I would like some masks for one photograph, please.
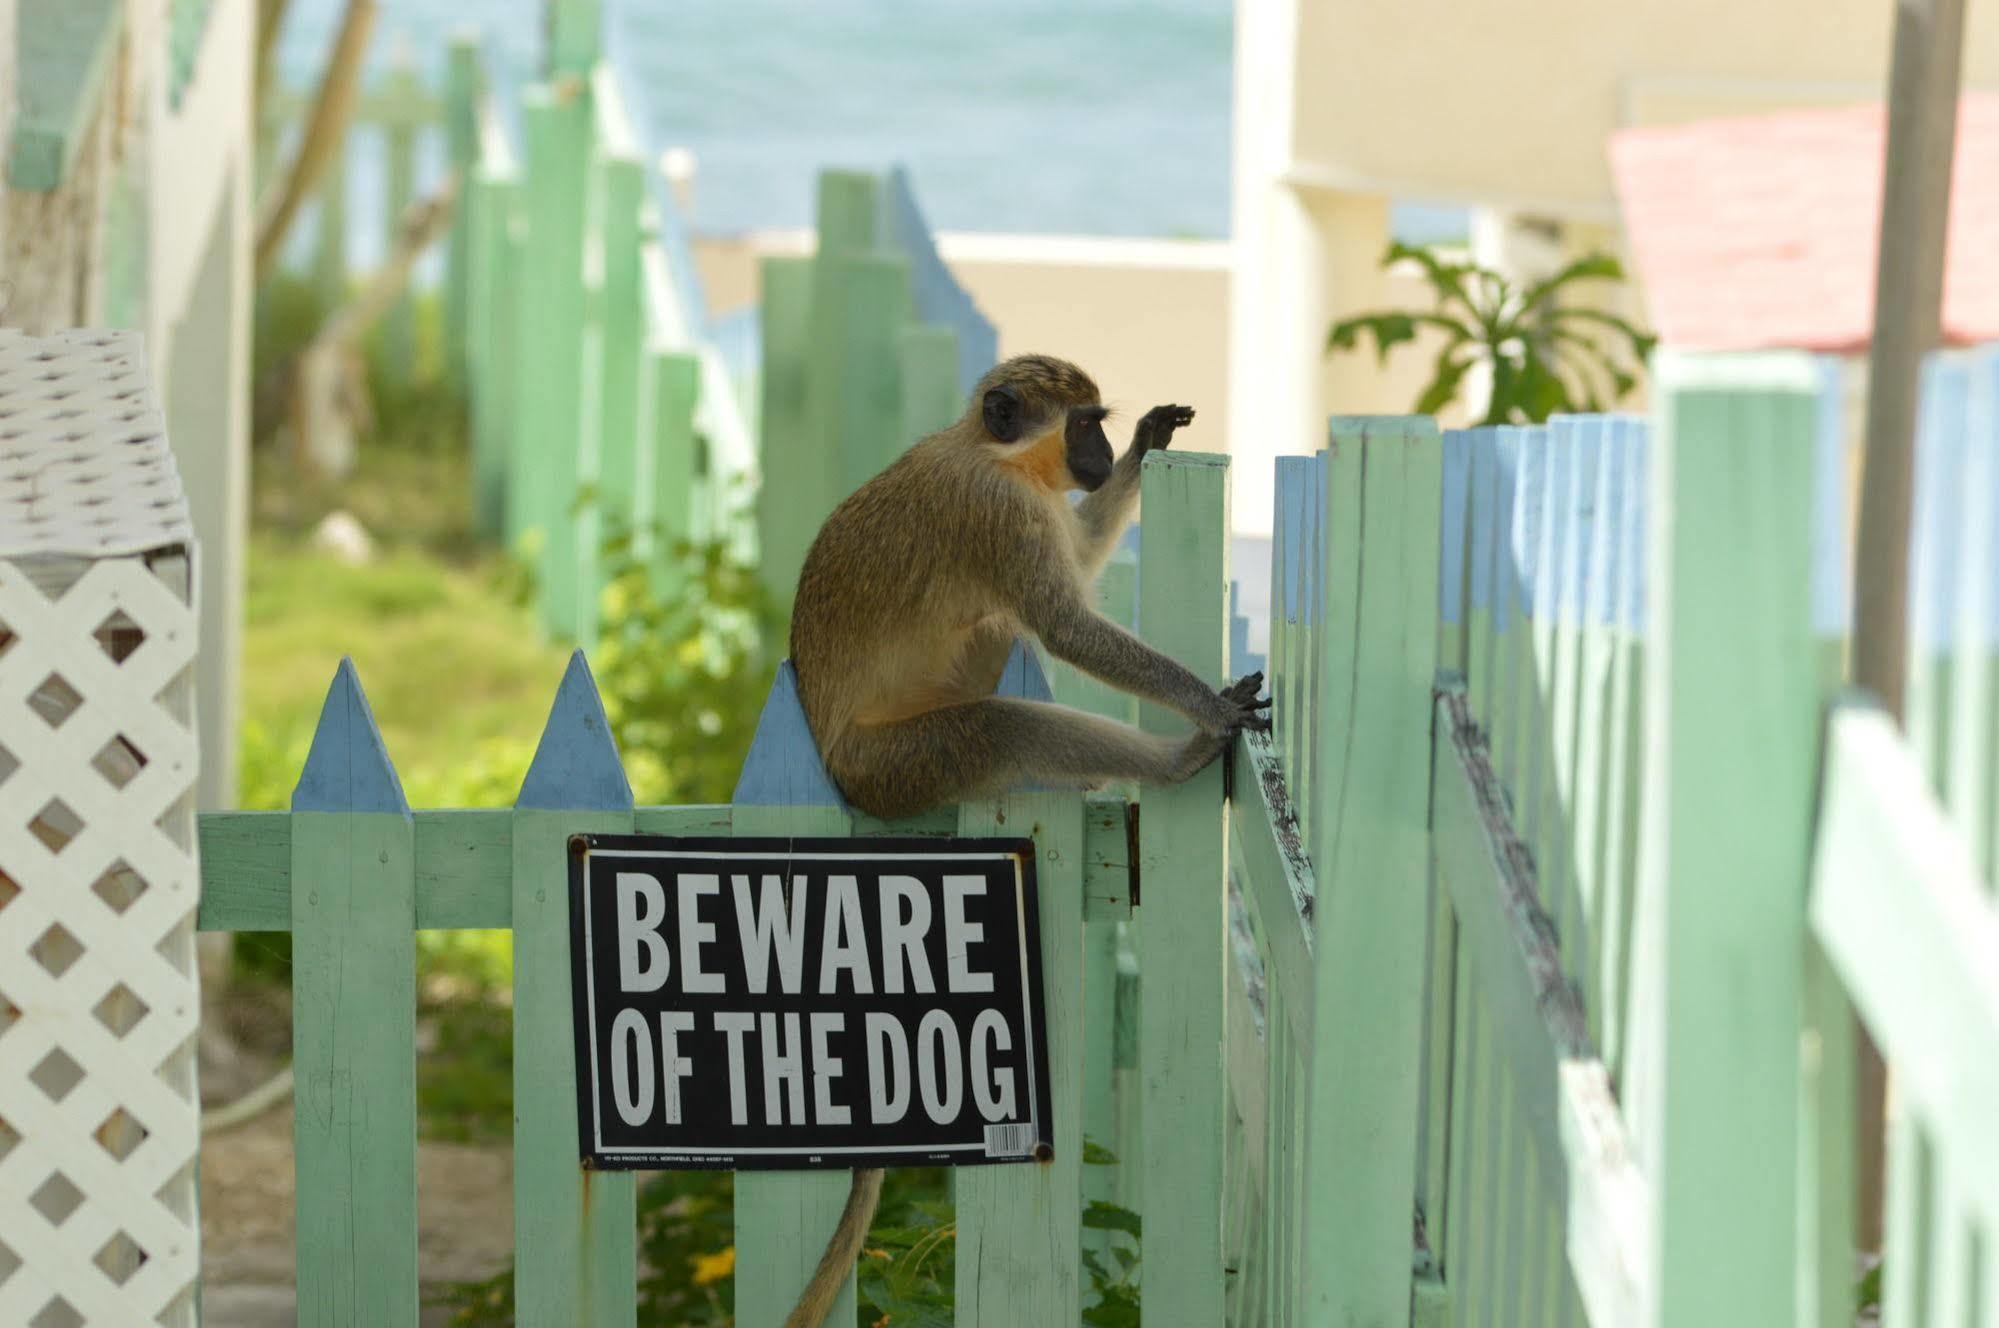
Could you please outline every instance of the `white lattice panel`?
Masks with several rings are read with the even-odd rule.
[[[192,801],[197,759],[191,702],[195,635],[185,506],[132,339],[116,334],[75,334],[47,341],[0,334],[0,1325],[192,1325],[199,1254],[195,1167],[199,1123],[193,1055],[198,1011],[193,931],[198,892]]]

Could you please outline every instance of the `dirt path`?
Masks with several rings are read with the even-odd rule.
[[[288,1102],[247,1123],[203,1141],[201,1162],[204,1328],[278,1328],[296,1323],[294,1292],[292,1111]],[[426,1294],[433,1286],[491,1276],[508,1264],[512,1243],[510,1149],[503,1147],[422,1142],[418,1155],[419,1275]],[[442,1325],[442,1310],[425,1310],[423,1325]]]

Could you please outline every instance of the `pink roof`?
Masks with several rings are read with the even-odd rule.
[[[1864,349],[1870,339],[1886,111],[1879,105],[1800,111],[1677,126],[1623,130],[1612,135],[1609,152],[1628,241],[1652,325],[1665,343],[1691,349],[1798,348],[1845,353]],[[1999,95],[1966,93],[1961,106],[1952,188],[1943,315],[1944,340],[1954,345],[1999,339]]]

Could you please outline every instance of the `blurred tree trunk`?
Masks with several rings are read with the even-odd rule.
[[[347,0],[336,42],[307,119],[305,130],[291,164],[260,203],[254,267],[259,280],[267,275],[302,204],[319,181],[329,163],[338,160],[352,110],[368,40],[377,12],[376,0]],[[284,0],[265,0],[281,8]]]

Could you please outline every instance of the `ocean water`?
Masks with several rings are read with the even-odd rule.
[[[710,233],[810,223],[816,170],[829,165],[880,170],[897,161],[908,167],[931,225],[939,229],[1218,238],[1228,234],[1233,0],[1009,0],[1001,5],[942,0],[605,0],[607,40],[642,103],[653,144],[691,148],[699,162],[691,225]],[[542,0],[381,0],[370,56],[378,71],[399,45],[436,78],[453,32],[476,26],[515,80],[532,76],[541,46]],[[290,84],[314,83],[342,12],[340,0],[294,0],[279,47],[279,67]],[[359,263],[368,261],[380,228],[363,220],[380,206],[372,143],[358,142],[350,185]],[[1401,209],[1397,229],[1413,238],[1463,231],[1459,213],[1418,207]],[[434,151],[421,166],[432,177],[442,167]]]

